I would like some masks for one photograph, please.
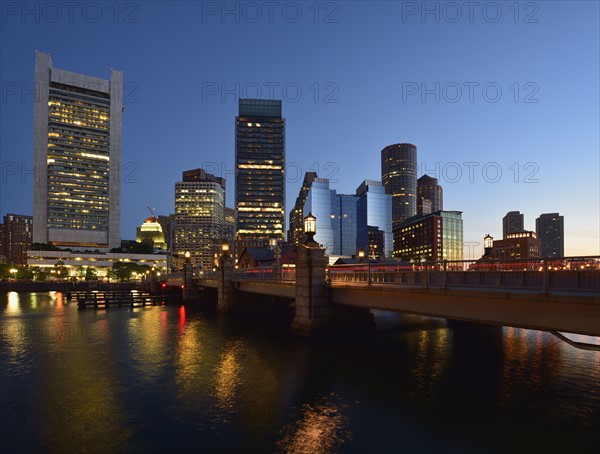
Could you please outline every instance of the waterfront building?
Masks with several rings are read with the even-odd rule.
[[[31,267],[38,267],[42,270],[54,270],[60,263],[60,268],[64,268],[64,274],[60,279],[66,279],[77,278],[80,274],[81,270],[89,267],[95,269],[99,280],[107,280],[109,271],[115,263],[120,262],[147,266],[150,270],[153,268],[161,274],[165,273],[167,269],[167,256],[166,252],[151,254],[138,254],[126,252],[119,253],[105,252],[88,252],[66,251],[29,250],[27,253],[27,265]]]
[[[438,180],[428,175],[424,175],[417,180],[417,214],[429,214],[433,212],[442,211],[443,209],[443,191],[442,186],[438,184]]]
[[[357,208],[356,213],[356,244],[355,251],[360,249],[366,251],[370,250],[370,242],[369,227],[379,229],[382,233],[384,238],[382,248],[378,255],[385,257],[391,256],[393,251],[392,212],[392,195],[386,193],[382,183],[378,181],[366,180],[356,189],[356,204]]]
[[[139,243],[146,243],[157,249],[161,249],[165,250],[167,247],[165,240],[165,236],[161,225],[155,217],[148,217],[141,226],[136,229],[136,241]]]
[[[503,237],[504,239],[508,238],[508,235],[512,233],[523,232],[524,230],[524,215],[517,211],[509,211],[503,219]]]
[[[564,216],[559,215],[559,213],[546,213],[540,215],[536,220],[536,229],[537,237],[540,241],[541,245],[540,253],[542,257],[549,257],[553,258],[560,257],[564,257]]]
[[[536,233],[532,231],[522,231],[518,232],[508,233],[506,237],[501,240],[494,240],[489,256],[494,259],[518,259],[537,258],[541,257],[540,253],[541,249],[540,241],[536,237]]]
[[[237,219],[236,236],[237,240],[258,239],[269,239],[284,240],[285,209],[285,120],[282,116],[281,100],[239,99],[239,114],[236,118],[235,157],[235,198]]]
[[[403,260],[419,262],[424,261],[463,260],[463,230],[462,211],[439,211],[432,214],[418,215],[408,219],[403,223],[395,227],[393,231],[394,239],[394,256]]]
[[[49,54],[37,51],[35,67],[34,142],[33,242],[50,244],[60,247],[106,250],[120,246],[121,145],[123,72],[111,69],[108,80],[54,68]]]
[[[4,256],[6,263],[13,265],[26,265],[27,261],[27,250],[31,247],[33,236],[33,216],[13,214],[6,214],[3,219],[3,224],[0,224],[0,255]]]
[[[416,215],[417,213],[417,149],[415,145],[406,143],[400,143],[387,146],[381,151],[381,162],[382,182],[387,194],[392,194],[392,222],[394,226],[398,225],[406,219]]]
[[[175,226],[173,230],[173,243],[172,250],[175,267],[179,268],[183,265],[185,253],[189,252],[192,264],[204,270],[209,270],[213,268],[215,254],[220,254],[225,225],[225,179],[205,172],[202,168],[183,172],[182,181],[175,183]]]

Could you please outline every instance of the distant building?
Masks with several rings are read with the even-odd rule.
[[[161,225],[155,217],[148,217],[141,226],[136,229],[136,242],[141,243],[146,243],[157,249],[161,249],[165,250],[167,247],[164,234]]]
[[[541,249],[540,253],[542,257],[564,257],[564,216],[559,215],[559,213],[546,213],[541,215],[536,220],[536,232],[541,244]]]
[[[309,213],[304,214],[303,208],[311,186],[313,182],[317,177],[317,172],[306,172],[304,178],[304,179],[294,206],[289,215],[289,222],[288,241],[293,244],[298,245],[304,241],[304,217]]]
[[[387,194],[392,194],[392,220],[394,227],[409,218],[417,214],[417,149],[415,145],[406,143],[400,143],[387,146],[381,151],[381,162],[382,182]]]
[[[13,265],[27,265],[27,250],[31,247],[33,236],[33,217],[24,215],[12,214],[6,214],[4,217],[4,223],[0,225],[1,244],[0,255],[4,256],[7,263]]]
[[[54,245],[60,247],[107,250],[120,247],[121,179],[121,139],[123,100],[123,75],[121,71],[111,70],[110,81],[54,68],[49,53],[36,52],[35,74],[36,100],[34,104],[34,193],[33,207],[34,242]]]
[[[284,240],[285,209],[285,121],[282,117],[281,100],[239,99],[239,114],[236,118],[235,159],[235,197],[237,221],[236,234],[238,240],[251,239],[269,239]]]
[[[368,232],[368,247],[367,254],[369,258],[376,260],[382,260],[386,258],[385,251],[385,232],[374,226],[367,226]]]
[[[357,205],[357,215],[356,219],[357,237],[357,242],[354,251],[361,249],[365,251],[369,251],[370,240],[369,227],[373,227],[380,230],[383,235],[383,243],[378,255],[384,257],[392,257],[393,247],[392,218],[392,195],[386,193],[382,183],[378,181],[366,180],[356,189]],[[345,255],[345,250],[340,255]]]
[[[437,179],[426,175],[424,175],[417,180],[417,214],[429,214],[433,212],[442,211],[443,209],[443,190]]]
[[[228,242],[231,250],[234,248],[235,236],[236,216],[235,209],[225,207],[224,227],[224,231],[223,240]]]
[[[215,254],[220,254],[225,224],[225,180],[206,172],[202,169],[195,170],[183,172],[183,181],[175,183],[175,226],[173,230],[173,253],[175,257],[175,264],[177,268],[182,267],[185,253],[189,251],[191,263],[205,270],[213,269]]]
[[[524,215],[517,211],[509,211],[503,219],[503,237],[504,239],[508,238],[508,234],[524,231]]]
[[[165,239],[165,243],[168,250],[171,250],[172,229],[171,228],[175,221],[175,217],[174,213],[169,215],[159,215],[157,219],[158,223],[159,223],[164,234]]]
[[[463,230],[462,211],[439,211],[434,213],[423,215],[418,215],[408,219],[403,223],[394,228],[394,256],[407,261],[426,261],[463,260]]]
[[[540,241],[536,237],[535,232],[529,231],[521,231],[507,234],[507,237],[501,240],[493,240],[493,247],[489,256],[494,259],[501,259],[505,260],[510,259],[517,259],[540,258]]]

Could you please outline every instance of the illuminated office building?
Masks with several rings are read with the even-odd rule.
[[[564,257],[564,216],[559,215],[559,213],[547,213],[545,214],[541,214],[539,218],[536,219],[536,228],[537,236],[541,244],[541,249],[540,253],[542,257],[549,257],[553,258],[560,257]]]
[[[462,211],[439,211],[434,213],[423,215],[418,215],[408,219],[400,225],[394,227],[394,256],[403,260],[419,262],[424,261],[463,260],[463,230]]]
[[[212,270],[214,263],[214,255],[220,253],[225,229],[225,180],[206,172],[202,168],[190,171],[183,172],[183,181],[175,183],[175,220],[171,227],[173,231],[173,243],[172,250],[175,257],[175,266],[179,268],[183,263],[185,253],[189,251],[191,263],[205,270]]]
[[[67,71],[53,67],[50,55],[37,51],[35,70],[36,90],[34,112],[34,159],[33,242],[73,248],[98,249],[105,250],[120,246],[120,186],[123,72],[111,70],[110,81]]]
[[[417,215],[417,149],[415,145],[403,143],[386,146],[381,152],[381,162],[382,182],[387,194],[392,194],[392,220],[394,227],[408,218]]]
[[[506,237],[501,240],[494,240],[490,256],[495,259],[516,259],[539,258],[541,247],[540,240],[536,237],[536,233],[531,231],[519,231],[506,234]]]
[[[32,243],[33,220],[31,216],[14,214],[6,214],[4,217],[4,223],[0,225],[0,255],[4,256],[8,264],[15,265],[27,265],[27,251],[30,247]]]
[[[269,239],[284,240],[285,211],[285,121],[282,117],[281,100],[239,99],[239,114],[236,118],[236,139],[235,160],[236,164],[235,197],[237,220],[236,236],[238,240],[255,239]]]
[[[136,242],[148,244],[157,249],[166,249],[167,247],[164,234],[163,229],[157,218],[153,217],[148,217],[141,226],[136,229]]]

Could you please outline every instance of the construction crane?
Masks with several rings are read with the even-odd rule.
[[[151,213],[152,217],[156,218],[157,220],[156,211],[157,210],[150,208],[149,204],[146,205],[148,209]]]

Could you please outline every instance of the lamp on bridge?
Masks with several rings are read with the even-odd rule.
[[[227,242],[223,242],[221,246],[222,254],[224,256],[228,256],[229,252],[229,243]]]
[[[491,257],[493,246],[493,237],[488,234],[484,237],[484,256],[489,257]]]
[[[359,261],[360,262],[364,261],[365,255],[365,251],[363,249],[359,249],[357,252],[357,256]]]
[[[316,233],[316,218],[310,212],[304,219],[304,230],[307,238],[304,244],[313,244],[317,242],[314,240],[314,236]]]

